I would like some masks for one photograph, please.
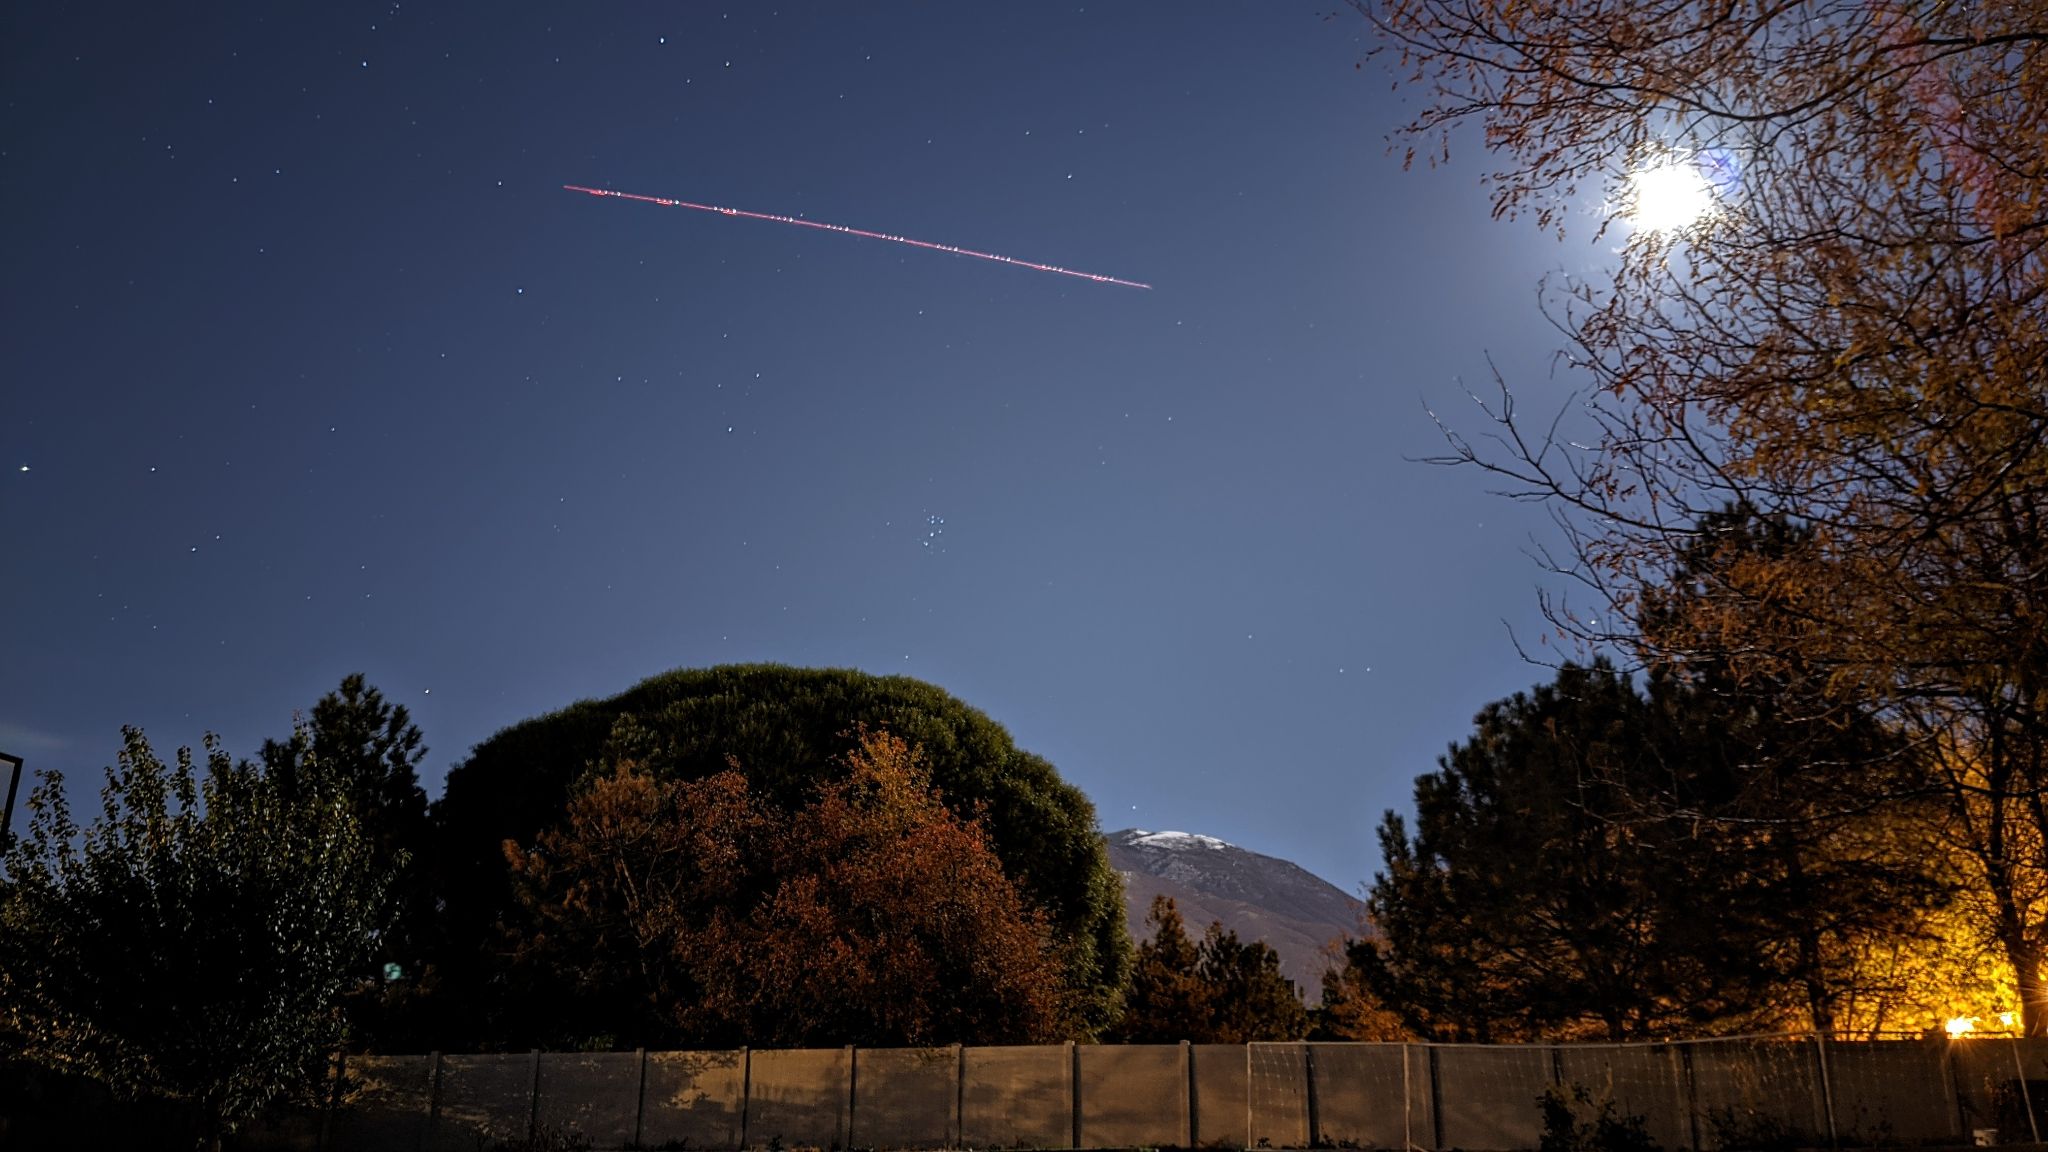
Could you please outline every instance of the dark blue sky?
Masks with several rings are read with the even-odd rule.
[[[1440,447],[1425,401],[1473,428],[1457,381],[1484,382],[1489,351],[1540,403],[1562,396],[1533,291],[1544,270],[1601,255],[1490,221],[1476,149],[1441,170],[1403,173],[1384,143],[1408,107],[1371,62],[1363,22],[1329,3],[852,6],[364,4],[97,7],[30,2],[0,12],[0,316],[0,746],[91,791],[129,722],[167,749],[213,728],[243,755],[354,669],[410,707],[430,742],[427,785],[497,727],[672,667],[763,660],[913,674],[985,710],[1095,798],[1104,826],[1191,829],[1296,860],[1349,889],[1372,874],[1375,823],[1486,702],[1544,677],[1510,643],[1541,633],[1527,543],[1542,514],[1488,495],[1482,476],[1411,462]],[[571,182],[843,223],[1153,283],[1150,293],[823,232],[567,193]]]

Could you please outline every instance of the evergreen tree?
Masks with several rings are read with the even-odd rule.
[[[1416,782],[1416,831],[1390,811],[1381,828],[1384,867],[1369,893],[1368,913],[1381,936],[1351,944],[1346,957],[1364,988],[1423,1036],[1477,1040],[1610,1038],[1805,1026],[1832,1032],[1840,1004],[1855,1001],[1866,1018],[1884,1015],[1880,990],[1860,966],[1876,942],[1918,933],[1944,891],[1922,840],[1900,835],[1901,818],[1866,802],[1909,757],[1869,714],[1822,704],[1810,685],[1791,680],[1733,679],[1709,662],[1651,668],[1646,693],[1606,663],[1562,667],[1554,683],[1488,706],[1477,718],[1478,731]]]
[[[1715,1004],[1714,990],[1682,972],[1684,958],[1659,949],[1655,927],[1669,863],[1634,823],[1611,781],[1652,777],[1657,771],[1646,706],[1624,676],[1605,663],[1561,668],[1556,682],[1490,705],[1478,715],[1476,735],[1441,758],[1438,771],[1416,779],[1416,832],[1390,811],[1379,831],[1385,865],[1368,894],[1368,914],[1382,935],[1356,954],[1368,988],[1399,1011],[1414,1031],[1433,1038],[1489,1041],[1592,1034],[1618,1039],[1651,1035],[1671,1023],[1678,1004]]]
[[[376,844],[382,862],[418,850],[424,837],[428,805],[416,771],[426,752],[422,736],[403,705],[391,703],[359,673],[351,673],[315,704],[309,718],[285,741],[265,740],[261,754],[267,775],[287,798],[309,788],[334,789],[351,800]],[[318,783],[307,778],[317,773]]]
[[[433,899],[426,882],[428,804],[416,771],[427,750],[404,705],[391,703],[360,673],[351,673],[313,705],[310,717],[296,725],[289,740],[266,740],[260,752],[268,778],[286,799],[321,791],[345,797],[358,815],[372,846],[374,867],[391,875],[379,921],[385,926],[347,999],[353,1044],[390,1050],[416,1047],[426,1039],[417,1001],[423,982],[431,979],[426,960],[438,927]]]
[[[1297,1040],[1308,1034],[1309,1014],[1294,983],[1281,975],[1277,952],[1263,941],[1241,941],[1234,930],[1225,931],[1219,921],[1210,924],[1198,949],[1196,972],[1209,1008],[1205,1042],[1235,1044],[1251,1042]]]
[[[1373,947],[1367,940],[1347,938],[1327,949],[1334,963],[1323,972],[1321,1004],[1312,1011],[1310,1040],[1365,1042],[1407,1042],[1416,1037],[1403,1023],[1400,1014],[1386,1006],[1367,985],[1360,958]]]
[[[1198,944],[1190,940],[1174,900],[1164,895],[1156,897],[1147,918],[1153,936],[1139,945],[1117,1035],[1122,1041],[1137,1043],[1237,1043],[1299,1039],[1308,1033],[1308,1014],[1294,985],[1280,974],[1278,954],[1262,941],[1245,942],[1213,921]]]
[[[1184,922],[1172,897],[1155,896],[1146,921],[1152,935],[1136,946],[1129,985],[1124,998],[1124,1015],[1117,1029],[1118,1039],[1134,1043],[1172,1043],[1206,1036],[1206,1023],[1210,1014],[1209,993],[1198,972],[1198,949],[1186,935]]]

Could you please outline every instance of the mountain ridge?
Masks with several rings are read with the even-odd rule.
[[[1281,970],[1308,1003],[1320,1002],[1322,973],[1331,966],[1330,942],[1362,932],[1363,903],[1296,864],[1201,834],[1124,829],[1105,834],[1111,863],[1124,882],[1127,925],[1135,942],[1150,938],[1146,918],[1156,895],[1173,897],[1191,936],[1197,938],[1213,920],[1247,940],[1262,939],[1279,954]]]

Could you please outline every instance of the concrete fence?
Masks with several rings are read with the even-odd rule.
[[[586,1146],[596,1149],[1301,1148],[1534,1149],[1543,1129],[1537,1098],[1548,1088],[1583,1088],[1593,1106],[1612,1101],[1616,1115],[1640,1118],[1649,1136],[1666,1149],[1711,1152],[1734,1147],[1958,1145],[1984,1139],[2039,1142],[2035,1109],[2047,1110],[2048,1040],[1977,1039],[1822,1043],[1810,1037],[1777,1036],[1641,1045],[1278,1044],[977,1047],[348,1057],[339,1067],[330,1108],[252,1130],[240,1142],[245,1148],[343,1152],[472,1152],[497,1146]]]

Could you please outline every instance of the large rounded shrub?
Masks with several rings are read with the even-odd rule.
[[[502,846],[507,839],[526,844],[562,818],[572,789],[588,769],[628,756],[663,778],[699,779],[737,764],[757,791],[772,801],[797,804],[824,775],[839,772],[860,726],[886,730],[924,750],[933,783],[955,812],[983,820],[1006,873],[1049,918],[1081,1027],[1091,1033],[1112,1020],[1130,959],[1119,882],[1108,862],[1091,803],[1044,759],[1017,748],[1001,725],[931,684],[907,677],[772,665],[731,665],[659,674],[610,699],[583,701],[507,728],[484,742],[449,774],[445,794],[433,807],[438,832],[434,862],[448,930],[440,958],[438,1040],[447,1047],[537,1040],[518,1023],[518,991],[488,959],[496,941],[494,925],[514,908]]]

